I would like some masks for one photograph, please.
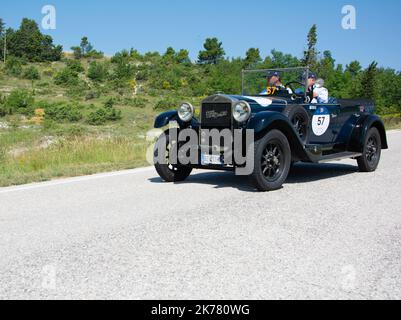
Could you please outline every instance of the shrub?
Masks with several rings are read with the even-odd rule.
[[[54,70],[51,68],[45,68],[47,69],[43,70],[43,75],[48,77],[52,77],[54,74]]]
[[[38,69],[32,65],[24,70],[23,77],[24,79],[33,80],[38,80],[40,79],[40,75]]]
[[[60,71],[55,75],[54,80],[54,81],[56,85],[65,86],[75,86],[79,84],[79,80],[77,72],[69,68],[64,68],[64,69]]]
[[[107,113],[105,109],[104,108],[100,108],[95,111],[89,114],[87,121],[89,124],[94,125],[101,125],[107,122]]]
[[[69,122],[76,122],[82,119],[82,114],[78,109],[77,107],[71,105],[57,104],[49,104],[44,107],[45,111],[45,118],[47,118],[55,121],[62,122],[68,121]]]
[[[89,66],[87,75],[91,80],[100,82],[104,80],[106,78],[107,74],[107,69],[105,65],[104,64],[103,64],[95,61],[91,62]]]
[[[79,60],[68,59],[66,62],[67,67],[72,70],[78,73],[84,72],[85,69],[84,68]]]
[[[89,114],[87,121],[89,124],[94,125],[100,125],[104,124],[108,121],[116,121],[120,119],[121,119],[121,111],[116,109],[113,107],[111,108],[100,108],[93,112]]]
[[[116,121],[121,119],[122,118],[121,114],[121,110],[118,110],[114,108],[110,108],[112,109],[107,110],[107,120],[112,121]]]
[[[5,104],[8,109],[10,113],[17,113],[25,115],[32,115],[33,113],[34,98],[33,97],[27,90],[19,89],[12,91],[10,95],[7,99]]]
[[[21,76],[22,70],[22,62],[20,59],[11,56],[8,59],[5,66],[6,72],[8,75],[17,77]]]
[[[115,103],[113,98],[109,98],[104,104],[104,107],[107,109],[112,109]]]
[[[85,98],[85,100],[90,100],[95,99],[100,97],[100,95],[99,91],[94,90],[90,90],[90,91],[86,93]]]

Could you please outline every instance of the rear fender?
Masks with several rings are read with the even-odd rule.
[[[367,133],[373,127],[377,128],[380,134],[381,138],[382,149],[388,149],[388,145],[385,127],[383,121],[376,115],[363,115],[356,124],[352,132],[350,140],[347,149],[350,151],[359,152],[363,152],[364,145]]]

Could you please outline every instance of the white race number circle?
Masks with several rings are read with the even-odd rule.
[[[326,108],[322,107],[323,108],[318,108],[312,119],[312,127],[313,133],[317,136],[321,136],[325,134],[329,127],[330,123],[331,120],[329,111]]]

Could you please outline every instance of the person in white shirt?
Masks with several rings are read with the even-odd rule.
[[[324,87],[324,80],[322,79],[317,79],[315,84],[314,93],[314,98],[312,101],[312,103],[328,103],[329,101],[329,94],[328,89]]]
[[[309,96],[310,102],[311,103],[328,103],[329,101],[329,94],[328,89],[324,87],[324,81],[325,80],[321,79],[316,80],[316,76],[313,72],[309,72],[308,79],[307,87],[308,87],[307,95]]]

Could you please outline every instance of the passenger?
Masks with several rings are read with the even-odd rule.
[[[321,79],[316,80],[316,76],[313,72],[309,72],[307,87],[308,88],[307,93],[307,95],[309,98],[310,103],[328,103],[329,101],[329,96],[328,89],[324,87],[324,81],[325,80]]]

